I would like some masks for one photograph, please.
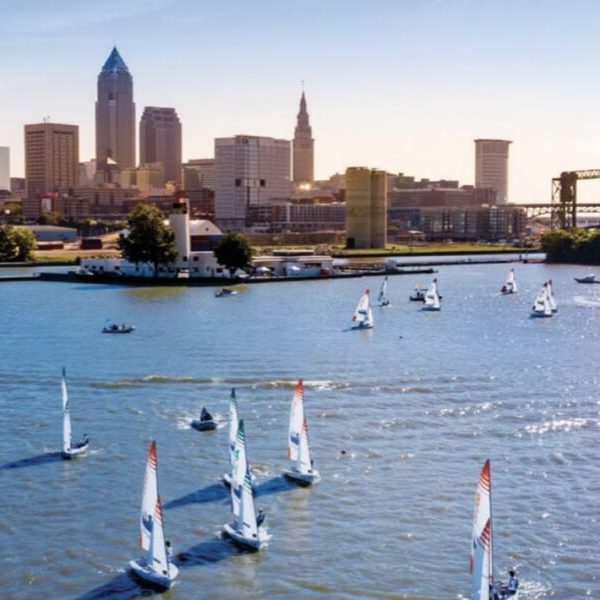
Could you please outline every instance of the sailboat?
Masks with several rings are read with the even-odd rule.
[[[372,328],[374,325],[374,321],[370,301],[369,290],[367,289],[362,295],[358,303],[352,318],[352,320],[355,324],[351,329],[363,329]]]
[[[553,291],[553,286],[552,279],[550,279],[547,283],[546,287],[548,296],[548,300],[550,305],[551,310],[554,314],[558,309],[555,297]]]
[[[440,297],[438,293],[437,286],[437,279],[434,279],[430,285],[425,295],[425,303],[421,310],[434,311],[439,311],[441,308]]]
[[[552,308],[550,302],[547,288],[547,284],[546,282],[536,297],[533,304],[530,315],[532,317],[541,317],[545,318],[553,316]]]
[[[313,469],[308,442],[308,432],[307,422],[304,414],[303,399],[303,383],[300,379],[296,386],[291,406],[289,427],[288,450],[288,458],[295,463],[284,471],[285,476],[300,484],[309,485],[316,483],[320,480],[320,475],[318,471]]]
[[[229,404],[229,437],[228,441],[230,458],[231,472],[223,474],[223,482],[227,487],[231,486],[233,474],[239,459],[245,464],[250,472],[251,480],[253,488],[257,485],[256,479],[248,462],[246,454],[245,442],[242,451],[238,450],[237,443],[239,424],[238,412],[236,394],[232,387]],[[242,435],[244,434],[243,425],[242,426]]]
[[[501,289],[501,293],[505,295],[518,293],[514,272],[514,268],[511,268],[509,271],[506,282]]]
[[[390,302],[386,294],[387,288],[388,276],[386,275],[381,285],[378,297],[378,305],[381,307],[385,307],[390,306]]]
[[[152,441],[149,451],[145,472],[140,521],[140,532],[139,541],[141,548],[145,551],[145,555],[136,561],[132,560],[129,564],[134,574],[144,580],[160,587],[169,588],[178,574],[178,568],[170,561],[164,536],[163,519],[160,498],[158,494],[156,442]]]
[[[472,577],[472,583],[471,600],[492,600],[490,592],[493,586],[498,585],[493,580],[493,539],[490,460],[486,460],[479,478],[475,500],[470,559],[470,570]],[[518,600],[518,592],[508,596],[512,600]]]
[[[80,456],[86,452],[89,446],[89,436],[85,433],[82,440],[79,444],[73,444],[72,439],[72,435],[70,411],[70,402],[68,396],[66,381],[66,371],[64,367],[63,368],[61,385],[62,391],[63,423],[63,438],[62,457],[65,459],[71,459]]]
[[[264,516],[258,522],[255,510],[250,470],[245,460],[245,443],[244,422],[240,419],[236,444],[236,451],[238,455],[232,473],[231,490],[232,510],[234,518],[232,522],[224,525],[224,532],[237,543],[254,550],[262,548],[271,537],[267,532],[262,523]]]

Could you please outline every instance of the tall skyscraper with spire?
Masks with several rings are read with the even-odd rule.
[[[312,129],[309,122],[309,115],[307,111],[306,100],[305,95],[303,90],[300,102],[300,109],[297,118],[297,122],[293,142],[293,181],[295,184],[310,183],[314,181],[314,141],[312,137]]]
[[[133,101],[133,80],[128,68],[118,51],[115,46],[104,64],[98,77],[96,109],[96,158],[99,169],[110,158],[116,162],[121,170],[135,167],[136,152],[135,141],[135,105]]]

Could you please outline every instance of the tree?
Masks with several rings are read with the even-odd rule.
[[[175,242],[175,234],[172,228],[164,223],[164,217],[161,211],[153,205],[145,204],[139,204],[128,217],[128,235],[120,238],[119,247],[122,253],[122,257],[129,261],[137,264],[142,263],[149,263],[153,265],[155,278],[158,276],[159,265],[172,263],[177,257],[178,252]]]
[[[0,227],[0,260],[5,261],[26,261],[31,259],[36,245],[36,241],[32,232],[28,229],[18,229],[10,225],[4,225]]]
[[[218,262],[229,270],[231,277],[233,277],[237,269],[245,269],[251,266],[252,250],[247,240],[243,235],[236,233],[226,234],[218,243],[213,251]]]

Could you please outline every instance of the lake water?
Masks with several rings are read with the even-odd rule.
[[[129,560],[138,557],[138,522],[145,462],[150,440],[157,440],[159,481],[167,537],[184,556],[176,585],[159,597],[183,600],[199,598],[375,598],[460,599],[470,595],[468,560],[475,487],[485,458],[492,459],[495,569],[505,579],[508,567],[517,567],[524,600],[600,598],[600,377],[598,366],[600,339],[600,286],[576,284],[572,279],[590,269],[529,263],[516,266],[519,295],[499,296],[508,265],[441,266],[437,275],[444,303],[439,313],[425,313],[407,299],[418,278],[394,275],[389,281],[390,308],[376,308],[374,330],[348,331],[354,306],[366,286],[375,292],[381,279],[370,278],[247,285],[237,297],[215,298],[210,288],[145,288],[41,282],[0,283],[0,492],[0,587],[3,599],[126,599],[151,594],[125,572]],[[245,554],[220,537],[221,526],[230,519],[228,494],[219,479],[228,468],[227,427],[205,434],[188,427],[204,405],[225,419],[230,388],[236,387],[241,418],[245,419],[249,453],[259,480],[257,507],[265,508],[272,541],[261,553]],[[286,464],[287,420],[296,379],[305,379],[305,404],[315,462],[323,480],[312,489],[294,488],[279,477]],[[80,461],[61,461],[61,367],[66,366],[75,438],[89,432],[92,452]],[[560,311],[552,319],[529,319],[529,308],[543,282],[552,277]],[[99,332],[107,318],[137,326],[131,335],[104,335]]]

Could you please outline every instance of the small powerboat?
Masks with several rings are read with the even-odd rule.
[[[227,288],[221,288],[215,292],[215,297],[224,297],[233,296],[238,294],[238,291]]]
[[[120,334],[132,333],[135,329],[135,327],[124,323],[121,325],[116,324],[107,324],[102,330],[103,333]]]
[[[589,274],[583,277],[576,277],[574,278],[576,282],[585,284],[589,284],[600,283],[600,279],[597,279],[595,275],[593,274]]]
[[[426,302],[425,301],[425,297],[427,290],[427,288],[415,288],[415,292],[409,297],[410,301]]]
[[[191,423],[191,427],[199,431],[206,431],[215,430],[217,427],[217,423],[207,409],[203,407],[200,419],[194,419]]]

